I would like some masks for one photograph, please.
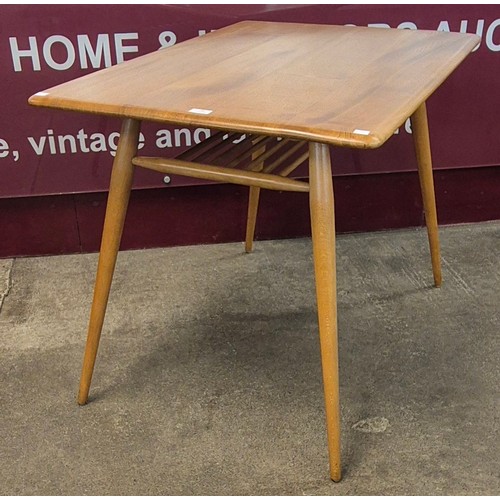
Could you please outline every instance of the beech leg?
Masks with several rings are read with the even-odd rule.
[[[335,231],[333,186],[329,150],[327,145],[315,143],[311,143],[309,161],[310,203],[311,225],[318,313],[322,368],[325,401],[330,471],[330,476],[333,481],[341,481],[340,435],[340,415],[339,392],[337,321],[335,243]]]
[[[121,133],[117,150],[113,165],[100,251],[93,299],[88,330],[88,334],[83,363],[78,399],[80,405],[86,404],[90,387],[93,372],[111,284],[122,234],[131,188],[134,168],[132,164],[132,158],[136,155],[140,125],[138,121],[130,119],[125,119],[122,125]]]
[[[429,243],[434,281],[436,287],[440,287],[442,281],[440,251],[437,215],[432,167],[432,163],[426,106],[424,101],[411,117],[412,127],[412,132],[417,160],[419,176]]]

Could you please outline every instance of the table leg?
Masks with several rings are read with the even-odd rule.
[[[310,150],[309,171],[311,224],[317,300],[322,367],[325,400],[331,480],[340,481],[341,477],[340,444],[340,415],[339,392],[338,359],[336,286],[335,240],[334,206],[333,186],[329,150],[327,145],[315,143],[310,143]]]
[[[261,188],[254,186],[250,186],[249,192],[249,196],[245,242],[245,252],[248,253],[252,252],[256,223],[257,214],[258,210],[260,193]],[[265,145],[252,153],[251,159],[254,160],[264,153],[266,148]],[[257,166],[256,170],[260,171],[263,167],[263,163]]]
[[[123,123],[119,143],[113,165],[102,238],[92,305],[78,398],[78,403],[83,406],[87,401],[100,337],[109,295],[114,270],[130,194],[134,168],[130,160],[136,155],[140,126],[140,122],[127,118]]]
[[[432,163],[426,105],[424,101],[411,117],[413,137],[418,165],[418,169],[423,201],[424,210],[429,242],[435,287],[440,287],[442,282],[440,251],[437,216],[432,168]]]
[[[256,222],[259,201],[260,191],[261,188],[255,186],[251,186],[249,191],[249,195],[248,210],[246,231],[245,244],[245,252],[250,253],[253,248],[253,244]]]

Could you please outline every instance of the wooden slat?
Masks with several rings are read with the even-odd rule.
[[[303,163],[309,156],[309,151],[306,151],[300,156],[291,164],[286,167],[277,174],[284,177],[285,177],[289,175],[291,173]]]
[[[197,157],[201,153],[207,150],[217,144],[223,141],[224,136],[228,134],[227,132],[221,131],[215,134],[180,154],[177,158],[189,161]]]
[[[297,142],[290,140],[279,141],[273,147],[266,150],[265,146],[276,139],[275,137],[250,135],[237,144],[233,144],[231,140],[238,134],[229,134],[227,139],[223,140],[225,132],[218,132],[217,134],[179,155],[176,159],[183,161],[191,161],[196,159],[195,164],[216,166],[215,163],[219,163],[225,168],[237,168],[248,159],[252,161],[242,168],[247,171],[261,171],[265,173],[270,173],[281,167],[281,170],[278,175],[285,177],[298,167],[308,156],[307,150],[289,165],[284,166],[287,159],[292,156],[306,144],[302,141]],[[263,168],[264,161],[277,153],[279,157]]]
[[[236,146],[233,141],[241,137],[241,134],[229,134],[229,137],[224,141],[213,148],[196,157],[196,163],[206,163],[211,164],[218,158],[229,151],[233,149],[242,143],[246,142],[249,138],[245,138],[242,142],[239,142]]]
[[[191,156],[189,162],[194,160],[199,161],[200,158],[204,158],[210,154],[214,151],[218,151],[220,147],[225,147],[226,144],[231,145],[232,141],[236,139],[242,135],[239,133],[225,133],[222,141],[217,141],[217,143],[208,148],[205,149],[201,152],[193,156]]]
[[[178,155],[178,158],[183,160],[190,161],[197,160],[202,157],[219,148],[231,143],[231,141],[243,135],[239,133],[219,132],[214,136],[207,139],[190,149]]]
[[[261,136],[251,135],[247,135],[244,139],[239,141],[235,144],[231,142],[231,147],[221,149],[218,154],[205,157],[198,158],[197,162],[205,164],[220,164],[227,167],[227,162],[231,159],[243,149],[244,150],[250,148],[256,141],[261,140]]]
[[[259,141],[255,143],[252,147],[244,151],[238,155],[228,163],[227,167],[236,167],[240,163],[246,159],[251,157],[254,152],[259,151],[261,147],[276,139],[272,137],[268,137],[260,136]],[[263,148],[262,153],[265,152]],[[256,158],[251,158],[254,159]]]
[[[266,143],[274,138],[251,134],[247,134],[245,138],[234,145],[232,141],[242,134],[234,134],[230,136],[230,132],[219,132],[219,133],[188,150],[176,156],[176,158],[185,161],[191,161],[196,160],[197,163],[208,164],[213,164],[221,162],[223,166],[234,166],[246,158],[250,158],[253,151],[258,150],[258,144],[263,141]],[[210,148],[205,145],[214,138],[215,138]],[[229,137],[225,140],[221,140],[225,135]],[[231,165],[228,162],[234,163]]]
[[[258,170],[262,169],[262,165],[265,160],[277,152],[282,148],[283,148],[291,142],[288,138],[279,142],[274,146],[266,150],[266,152],[259,156],[243,168],[249,171]]]
[[[298,142],[287,150],[287,151],[280,155],[280,157],[270,164],[266,166],[263,170],[264,173],[270,173],[281,165],[282,165],[285,160],[291,156],[298,150],[306,144],[303,142]]]
[[[222,167],[201,164],[179,160],[149,157],[135,157],[132,162],[134,165],[154,170],[162,173],[173,174],[204,179],[258,187],[273,190],[277,190],[301,192],[309,192],[309,186],[307,183],[286,178],[275,175],[256,172],[251,172]]]

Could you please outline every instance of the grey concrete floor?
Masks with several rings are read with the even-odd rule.
[[[76,396],[97,258],[95,254],[0,261],[0,434],[0,495],[157,494],[365,495],[500,494],[499,378],[500,280],[500,222],[441,228],[444,287],[434,290],[424,229],[339,236],[337,243],[342,427],[343,482],[336,484],[329,480],[311,249],[310,239],[257,242],[254,254],[244,255],[242,243],[124,252],[119,257],[88,406],[77,407]]]

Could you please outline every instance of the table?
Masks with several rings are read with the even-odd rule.
[[[31,105],[119,117],[123,120],[118,148],[114,159],[78,400],[79,404],[86,404],[131,188],[134,167],[149,168],[163,173],[183,175],[250,186],[245,249],[251,252],[260,188],[309,192],[321,357],[326,413],[330,476],[335,482],[341,480],[339,383],[338,374],[334,204],[329,145],[359,148],[375,148],[381,146],[407,118],[411,117],[435,286],[441,285],[440,256],[428,126],[425,101],[479,42],[478,36],[466,34],[340,26],[244,21],[203,36],[82,77],[33,95],[29,100]],[[221,131],[174,159],[136,156],[141,120],[205,127]],[[289,174],[309,158],[309,182],[288,178]],[[243,134],[243,138],[236,147],[232,142]]]

